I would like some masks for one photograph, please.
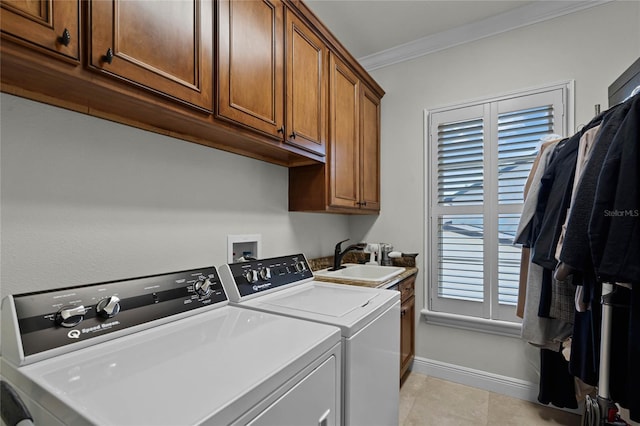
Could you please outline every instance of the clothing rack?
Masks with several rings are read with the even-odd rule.
[[[571,136],[542,144],[525,185],[524,207],[513,241],[528,249],[522,260],[519,282],[526,295],[517,307],[523,319],[521,337],[540,349],[540,379],[538,402],[564,408],[578,408],[578,401],[586,401],[582,426],[626,426],[627,422],[620,417],[618,406],[627,407],[632,420],[640,421],[640,396],[636,384],[640,382],[640,348],[637,343],[640,335],[640,275],[636,259],[640,250],[640,229],[637,225],[640,189],[628,185],[640,183],[639,141],[640,105],[640,62],[638,58],[634,72],[626,71],[609,89],[609,109],[603,112],[595,105],[596,116]],[[616,282],[637,284],[636,290],[625,284],[618,286]]]
[[[585,403],[582,426],[627,426],[628,424],[625,420],[620,417],[618,407],[611,398],[609,386],[611,354],[612,347],[611,340],[612,320],[613,308],[611,300],[615,284],[609,283],[603,283],[601,304],[602,303],[600,354],[599,375],[597,397],[594,399],[587,395]]]
[[[618,407],[611,398],[609,385],[610,381],[610,369],[612,345],[612,321],[613,309],[612,296],[615,290],[616,283],[603,282],[601,302],[602,308],[600,348],[600,358],[597,396],[595,399],[588,396],[586,398],[582,425],[587,426],[624,426],[629,424],[619,416]],[[616,97],[628,91],[629,84],[640,80],[640,58],[619,77],[609,88],[609,105],[617,104]],[[626,102],[640,92],[640,84],[637,84],[627,97],[621,101]],[[596,116],[600,113],[600,104],[595,105]]]

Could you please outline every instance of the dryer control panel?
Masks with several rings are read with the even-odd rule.
[[[313,278],[313,274],[304,255],[300,254],[284,256],[230,264],[220,267],[221,278],[230,301],[236,302],[262,292],[273,290]]]
[[[7,339],[12,338],[17,341],[22,360],[16,363],[23,364],[24,358],[90,340],[89,345],[153,326],[160,320],[166,322],[196,313],[200,310],[210,306],[227,303],[227,298],[215,266],[172,273],[110,282],[63,288],[49,291],[20,294],[10,296],[2,302],[3,323],[12,322],[13,326],[9,333],[2,332],[2,347],[12,346],[10,341],[5,345]]]

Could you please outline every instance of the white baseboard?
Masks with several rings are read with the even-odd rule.
[[[414,372],[441,379],[501,394],[528,401],[537,402],[538,389],[538,385],[534,383],[510,377],[434,360],[419,357],[415,357],[412,368]]]
[[[419,357],[415,357],[411,370],[417,373],[489,391],[519,399],[537,403],[538,389],[538,384],[507,376],[500,375],[484,371],[424,358]],[[576,410],[568,409],[561,409],[577,414],[581,414],[582,410],[580,408]],[[558,408],[551,405],[549,407]]]

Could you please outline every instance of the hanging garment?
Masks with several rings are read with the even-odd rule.
[[[540,288],[540,296],[538,310],[538,317],[549,317],[552,293],[552,274],[546,271],[553,271],[556,265],[555,254],[555,249],[571,198],[573,181],[578,147],[581,134],[576,134],[564,142],[556,146],[554,156],[541,179],[541,184],[537,202],[535,214],[533,220],[534,227],[532,236],[534,241],[531,247],[532,262],[545,268]]]
[[[585,272],[592,270],[592,264],[589,243],[588,228],[595,200],[595,196],[599,175],[609,148],[615,135],[631,106],[631,103],[623,103],[604,112],[603,120],[589,159],[582,174],[567,222],[566,231],[560,255],[560,261],[566,264],[571,268]]]
[[[628,101],[631,107],[614,136],[600,172],[596,193],[588,230],[591,253],[600,282],[640,282],[640,121],[640,94]]]
[[[529,248],[533,242],[533,223],[532,221],[535,214],[541,184],[541,180],[550,162],[555,151],[555,147],[560,143],[564,143],[567,139],[562,140],[555,140],[541,146],[541,150],[537,158],[537,165],[532,169],[525,185],[526,189],[523,208],[517,230],[515,235],[514,242]]]
[[[597,309],[584,312],[576,312],[574,318],[574,324],[572,333],[571,350],[571,358],[569,362],[569,372],[574,376],[579,378],[585,383],[592,386],[597,386],[598,382],[599,349],[600,335],[600,331],[599,327],[594,327],[593,324],[600,324],[601,312]]]
[[[570,207],[572,206],[575,199],[578,186],[585,166],[589,158],[597,136],[601,126],[600,124],[584,132],[584,133],[580,139],[576,163],[576,168],[574,177]],[[556,259],[559,260],[560,254],[566,231],[566,223],[568,219],[568,214],[562,227],[561,234],[556,249]]]
[[[552,290],[549,317],[567,322],[573,324],[575,311],[575,296],[576,288],[573,284],[573,275],[571,275],[565,280],[559,280],[552,276]]]
[[[535,212],[540,184],[540,180],[551,159],[554,148],[559,143],[561,139],[557,139],[549,141],[543,142],[537,155],[524,187],[524,204],[517,231],[513,243],[522,244],[519,283],[518,298],[517,302],[516,315],[520,318],[524,317],[526,294],[526,290],[530,259],[530,241],[529,237],[531,221]]]
[[[561,319],[565,321],[573,323],[575,309],[583,313],[587,306],[581,303],[583,295],[583,289],[582,285],[574,285],[572,275],[562,273],[563,264],[558,264],[552,280],[551,297],[551,304],[549,313],[550,317]],[[586,164],[589,158],[601,125],[601,123],[583,132],[580,140],[577,155],[576,168],[574,176],[570,206],[564,221],[555,251],[555,258],[559,261],[560,255],[566,232],[567,223],[570,209],[575,199],[580,180]],[[545,312],[543,308],[541,306],[541,312]]]
[[[560,342],[570,336],[572,331],[572,324],[538,316],[538,311],[540,299],[540,291],[544,273],[543,268],[535,264],[531,264],[529,258],[521,269],[521,282],[526,282],[520,290],[524,297],[519,298],[522,321],[521,337],[532,345],[553,350],[558,350]],[[539,160],[537,166],[530,174],[528,181],[530,185],[527,192],[521,217],[514,241],[526,248],[533,244],[533,218],[535,214],[541,183],[541,179],[552,160],[556,146],[563,141],[556,140],[545,144],[538,156]],[[523,249],[523,254],[529,254],[529,250]],[[551,279],[548,270],[546,279]]]
[[[518,296],[516,310],[516,316],[520,318],[524,318],[524,312],[526,300],[526,296],[527,278],[529,270],[530,258],[530,247],[522,247],[521,249],[520,272],[519,279]]]
[[[540,362],[541,378],[538,397],[538,401],[543,404],[552,404],[560,408],[569,408],[574,409],[578,407],[575,390],[575,381],[568,371],[568,364],[560,352],[544,349],[540,349]]]
[[[552,271],[546,270],[537,264],[531,263],[529,267],[526,291],[526,300],[521,331],[521,337],[532,345],[556,351],[560,350],[560,344],[573,334],[573,324],[556,319],[538,316],[538,312],[540,297],[540,288],[545,274],[550,280]]]
[[[573,185],[576,168],[578,150],[582,136],[591,129],[601,124],[604,117],[604,113],[594,118],[578,132],[571,137],[564,143],[556,146],[557,153],[547,169],[541,180],[542,185],[540,191],[534,219],[534,235],[535,241],[533,246],[533,261],[538,264],[548,269],[555,269],[558,262],[555,253],[562,228],[565,223],[567,211],[571,203],[573,192]]]

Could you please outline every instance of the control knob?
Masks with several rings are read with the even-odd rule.
[[[253,270],[248,270],[244,275],[248,283],[254,283],[258,281],[258,275],[257,271]]]
[[[265,267],[261,269],[259,273],[261,279],[263,280],[267,280],[271,278],[271,271],[269,267]]]
[[[204,297],[208,296],[211,292],[211,285],[212,285],[211,281],[207,278],[202,277],[201,279],[196,282],[194,287],[196,292],[200,297]]]
[[[300,261],[295,264],[295,268],[297,272],[302,272],[306,270],[307,268],[304,262],[302,261]]]
[[[118,314],[120,310],[120,299],[116,296],[110,296],[99,301],[96,307],[97,314],[104,318],[111,318]]]
[[[70,328],[75,326],[84,320],[84,316],[86,312],[86,310],[82,304],[77,306],[64,306],[56,313],[55,318],[55,324],[59,325],[63,327]]]

